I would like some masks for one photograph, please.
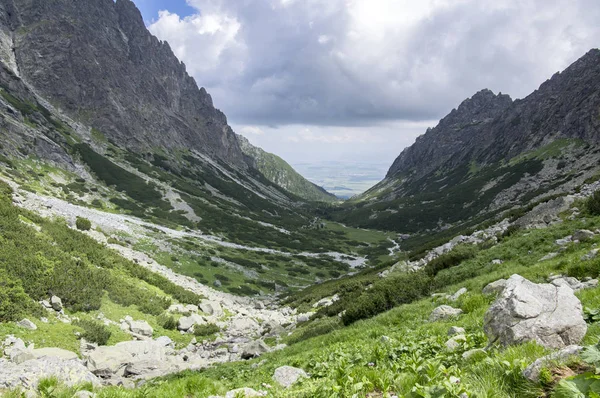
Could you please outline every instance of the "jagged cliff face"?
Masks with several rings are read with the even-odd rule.
[[[480,91],[446,116],[435,128],[430,129],[396,159],[384,180],[333,216],[341,221],[361,226],[395,230],[402,232],[418,232],[443,229],[484,220],[494,215],[499,215],[515,206],[521,206],[551,195],[560,195],[574,190],[587,179],[596,176],[599,171],[600,151],[600,50],[593,49],[564,71],[556,74],[525,99],[512,101],[508,95],[495,94],[488,90]]]
[[[483,90],[464,102],[424,135],[418,138],[415,144],[403,151],[393,164],[388,173],[388,177],[403,173],[414,173],[417,177],[443,166],[450,169],[464,162],[473,160],[480,164],[492,163],[501,159],[508,159],[548,143],[558,138],[574,138],[596,143],[600,140],[600,50],[594,49],[561,73],[557,73],[537,90],[523,100],[512,101],[508,95],[495,95],[489,90]]]
[[[4,59],[12,58],[7,64],[42,96],[73,118],[97,129],[114,142],[140,152],[160,148],[185,148],[197,150],[215,159],[240,168],[248,167],[224,114],[214,107],[210,95],[187,74],[185,66],[175,57],[168,44],[151,35],[145,27],[140,12],[130,0],[7,0],[2,2],[0,22],[4,38],[1,53]],[[13,54],[6,53],[11,44]]]

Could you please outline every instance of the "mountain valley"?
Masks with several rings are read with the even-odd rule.
[[[594,49],[521,101],[484,89],[462,103],[399,155],[382,182],[345,202],[304,178],[283,160],[235,134],[205,88],[199,87],[167,44],[150,35],[135,4],[129,0],[8,0],[0,2],[0,333],[0,395],[10,397],[463,397],[596,397],[600,300],[598,246],[600,233],[600,50]],[[559,306],[570,316],[554,317]]]

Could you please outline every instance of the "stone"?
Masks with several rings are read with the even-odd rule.
[[[441,305],[434,309],[431,314],[429,318],[430,322],[434,322],[447,319],[452,318],[459,316],[463,312],[461,309],[457,309],[447,305]]]
[[[246,398],[250,398],[266,396],[266,394],[262,393],[250,388],[241,388],[233,390],[232,390],[226,393],[225,398],[240,398],[238,397]]]
[[[31,360],[36,358],[32,351],[28,349],[24,348],[15,348],[10,351],[9,357],[11,362],[18,364]]]
[[[308,322],[310,319],[310,314],[299,314],[297,317],[297,322],[300,323]]]
[[[40,380],[55,377],[60,382],[70,386],[80,385],[84,383],[90,383],[97,388],[101,385],[100,380],[94,375],[78,360],[66,360],[54,357],[46,357],[42,358],[25,361],[20,364],[16,364],[9,362],[4,359],[0,359],[0,387],[10,389],[21,387],[28,389],[34,389],[38,384]]]
[[[490,294],[497,294],[501,293],[504,289],[506,285],[506,281],[505,279],[501,279],[490,283],[483,288],[482,293],[487,295]]]
[[[215,301],[206,300],[202,300],[200,303],[199,307],[201,311],[209,315],[212,315],[218,317],[222,316],[224,313],[220,303],[219,303]]]
[[[66,360],[78,359],[78,355],[74,352],[59,348],[51,347],[45,347],[47,348],[42,348],[31,350],[35,358],[50,357],[54,357]]]
[[[132,333],[148,337],[152,337],[153,332],[153,328],[145,321],[129,321],[128,323],[131,331]]]
[[[456,301],[463,295],[467,293],[467,289],[463,287],[463,288],[460,289],[455,293],[449,297],[448,296],[448,300],[455,302]]]
[[[270,351],[270,347],[262,340],[257,340],[248,344],[243,348],[241,356],[242,359],[250,359],[255,358],[261,355]]]
[[[578,230],[573,233],[572,239],[577,241],[584,242],[593,239],[595,235],[594,232],[590,231],[591,230],[581,229],[583,230]]]
[[[583,349],[583,347],[576,345],[571,345],[566,347],[559,351],[553,353],[549,355],[538,359],[526,368],[522,373],[524,377],[533,382],[539,382],[539,378],[541,370],[545,367],[553,363],[558,362],[563,362],[574,356],[580,354]]]
[[[31,330],[36,330],[37,328],[37,326],[30,320],[25,318],[17,323],[17,326],[24,329]]]
[[[129,341],[117,343],[115,346],[101,346],[89,352],[85,355],[89,369],[96,375],[102,377],[121,377],[125,375],[129,365],[135,365],[140,364],[137,369],[145,367],[150,368],[157,367],[168,368],[167,352],[168,348],[164,346],[160,343],[152,340],[144,341]]]
[[[308,374],[302,369],[294,367],[288,366],[283,366],[276,369],[272,378],[278,383],[285,388],[288,388],[302,378],[308,378]]]
[[[461,327],[453,326],[448,330],[447,336],[452,336],[461,334],[465,334],[465,329]]]
[[[187,331],[193,327],[195,325],[202,325],[206,323],[202,317],[197,314],[193,314],[187,317],[181,317],[178,322],[178,329],[182,331]]]
[[[567,236],[567,237],[560,239],[558,239],[555,241],[556,245],[563,246],[565,246],[572,242],[573,240],[571,236]]]
[[[258,333],[260,326],[254,319],[247,317],[236,317],[231,320],[229,326],[227,330],[228,334],[235,337],[245,336],[246,337],[250,337],[258,335]]]
[[[600,250],[600,249],[592,249],[591,251],[581,257],[581,260],[584,261],[588,261],[597,257],[598,253]]]
[[[447,350],[451,352],[455,351],[461,347],[464,342],[466,342],[466,337],[464,334],[460,334],[454,336],[448,340],[446,341],[445,345]]]
[[[491,342],[497,341],[505,346],[534,341],[547,348],[558,349],[581,342],[587,331],[587,326],[583,317],[581,303],[571,288],[564,286],[557,286],[550,284],[536,284],[518,275],[513,275],[508,280],[502,293],[487,311],[484,321],[484,330]]]
[[[492,262],[493,265],[499,265],[503,264],[503,261],[500,259],[493,259]]]
[[[174,342],[167,336],[161,336],[157,338],[156,337],[155,342],[158,344],[163,347],[171,346],[170,345]]]
[[[51,297],[50,302],[50,303],[52,307],[55,311],[62,311],[63,307],[62,301],[59,297],[54,295],[54,296]]]
[[[52,309],[52,306],[48,300],[42,300],[41,302],[42,306],[46,308],[47,309]]]

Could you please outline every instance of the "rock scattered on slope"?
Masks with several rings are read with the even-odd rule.
[[[587,326],[583,318],[581,303],[570,287],[547,284],[536,284],[518,275],[514,275],[507,280],[505,288],[497,299],[487,311],[484,321],[484,329],[490,341],[497,341],[505,346],[523,343],[529,341],[534,341],[548,348],[562,348],[569,345],[580,343],[587,331]]]
[[[464,312],[460,309],[454,308],[450,306],[446,305],[441,305],[434,309],[431,314],[429,318],[430,322],[434,322],[447,319],[456,317]]]
[[[573,240],[578,240],[576,241],[584,242],[593,239],[595,235],[593,231],[583,229],[582,230],[578,230],[573,233]]]
[[[287,388],[296,383],[299,379],[304,378],[308,378],[308,374],[302,369],[294,367],[288,366],[283,366],[276,369],[273,376],[273,379],[285,388]]]
[[[261,340],[257,340],[250,343],[245,346],[242,351],[241,355],[242,359],[250,359],[255,358],[261,355],[270,351],[270,347],[265,343]]]
[[[17,326],[24,329],[31,330],[36,330],[37,328],[37,326],[30,320],[26,318],[17,323]]]
[[[482,293],[487,295],[488,294],[497,294],[501,293],[504,289],[506,285],[506,279],[500,279],[498,280],[490,283],[483,288]]]
[[[90,383],[95,386],[100,386],[100,380],[85,367],[80,360],[66,360],[55,357],[46,357],[42,358],[28,360],[18,364],[13,363],[4,359],[0,359],[0,388],[13,389],[19,387],[23,387],[27,389],[34,389],[42,379],[55,377],[61,382],[69,386],[78,385],[84,383]]]
[[[524,377],[533,382],[538,382],[541,370],[546,366],[555,362],[560,362],[568,360],[570,357],[578,355],[583,349],[583,347],[576,345],[568,346],[561,350],[553,353],[549,355],[538,359],[526,368],[522,373]]]

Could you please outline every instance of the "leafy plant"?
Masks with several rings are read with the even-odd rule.
[[[99,322],[87,320],[80,320],[75,322],[75,325],[82,328],[84,331],[81,335],[81,337],[90,342],[96,343],[100,345],[106,345],[111,336],[112,332],[105,326]]]

